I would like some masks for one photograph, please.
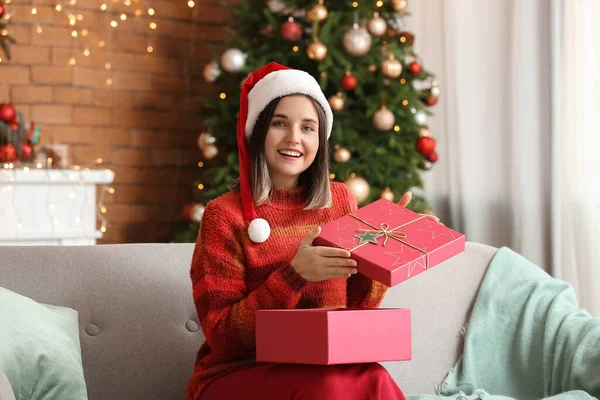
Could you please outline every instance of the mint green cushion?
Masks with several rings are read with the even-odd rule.
[[[83,371],[79,335],[78,312],[69,308],[41,304],[4,288],[0,287],[0,371],[4,372],[8,378],[17,400],[75,400],[88,399]]]

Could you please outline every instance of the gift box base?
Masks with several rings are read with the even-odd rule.
[[[410,360],[412,356],[411,317],[410,309],[387,308],[362,310],[356,309],[305,309],[283,310],[261,310],[256,312],[256,361],[261,362],[269,362],[303,364],[317,364],[322,365]]]

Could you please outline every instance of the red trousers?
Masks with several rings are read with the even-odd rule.
[[[321,400],[405,400],[404,395],[384,367],[376,363],[366,364],[334,365],[325,366],[317,365],[271,364],[254,367],[234,372],[217,379],[209,385],[201,396],[200,400]]]

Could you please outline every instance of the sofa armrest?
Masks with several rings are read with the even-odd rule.
[[[15,400],[15,399],[12,388],[8,379],[4,373],[0,372],[0,399],[5,400]]]

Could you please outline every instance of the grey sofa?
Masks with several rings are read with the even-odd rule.
[[[186,385],[192,371],[195,355],[203,340],[192,298],[189,270],[193,244],[131,244],[75,247],[0,247],[0,285],[42,303],[66,306],[78,310],[83,363],[89,398],[93,400],[144,399],[184,399]],[[461,330],[467,320],[483,276],[496,248],[468,242],[465,252],[389,290],[381,307],[412,308],[413,334],[413,360],[409,362],[383,363],[405,393],[432,393],[461,355]],[[0,377],[0,395],[6,388],[6,381]]]

